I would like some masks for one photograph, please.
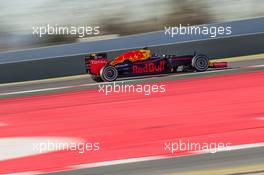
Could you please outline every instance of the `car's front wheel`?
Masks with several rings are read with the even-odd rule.
[[[203,55],[195,55],[197,56],[193,57],[192,62],[192,67],[194,67],[196,71],[201,72],[206,71],[208,69],[209,65],[209,60],[207,56]]]
[[[103,67],[100,71],[100,78],[101,76],[102,80],[107,81],[114,81],[116,80],[118,76],[118,72],[116,68],[112,66],[107,65]]]

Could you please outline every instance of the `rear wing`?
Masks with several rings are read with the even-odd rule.
[[[105,53],[92,53],[85,55],[85,60],[97,59],[106,58],[107,58],[107,54]]]
[[[107,63],[107,54],[105,53],[93,53],[85,55],[85,65],[86,73],[93,74],[99,74],[100,68]]]

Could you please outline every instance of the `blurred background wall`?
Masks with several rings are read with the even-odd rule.
[[[87,39],[81,38],[81,39],[74,35],[47,35],[40,37],[32,34],[33,31],[32,26],[44,26],[48,24],[62,26],[100,26],[100,35],[112,35],[116,36],[127,35],[152,31],[163,30],[165,26],[177,26],[181,24],[189,25],[219,22],[264,16],[264,0],[161,0],[108,0],[51,0],[0,0],[0,51],[4,51],[44,46],[58,44],[87,41]]]

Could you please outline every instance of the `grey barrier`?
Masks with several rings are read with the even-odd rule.
[[[199,27],[232,27],[232,33],[228,35],[221,35],[213,38],[208,35],[199,34],[197,35],[179,35],[172,37],[170,35],[166,35],[166,30],[122,37],[114,39],[105,40],[82,43],[77,43],[62,45],[39,48],[18,51],[10,52],[4,52],[0,53],[0,83],[4,83],[22,81],[42,79],[56,77],[84,74],[85,72],[83,59],[85,54],[91,52],[107,52],[110,59],[129,49],[135,49],[147,46],[154,52],[160,54],[172,54],[181,55],[196,52],[208,55],[211,58],[216,58],[236,56],[259,53],[263,53],[264,29],[264,17],[260,17],[261,18],[248,19],[236,21],[202,25]]]
[[[128,48],[138,48],[148,46],[153,46],[171,44],[201,40],[213,39],[208,35],[203,34],[187,35],[178,35],[171,38],[169,34],[165,35],[165,30],[161,31],[141,34],[122,37],[119,38],[106,40],[78,43],[69,44],[53,46],[11,52],[6,52],[0,53],[0,64],[18,62],[25,61],[29,61],[42,59],[46,59],[58,57],[84,54],[90,52],[101,52],[115,50],[122,50]],[[227,27],[232,27],[232,33],[228,35],[229,37],[252,34],[260,33],[264,32],[264,17],[259,17],[261,18],[248,19],[236,21],[220,23],[210,24],[201,25],[201,27],[217,27],[221,26],[226,28]],[[227,36],[224,35],[219,35],[214,38],[219,39]],[[168,26],[165,28],[169,28]]]
[[[174,54],[178,55],[189,54],[195,52],[208,55],[211,59],[216,58],[229,57],[253,54],[263,53],[264,33],[258,33],[254,34],[250,34],[223,38],[207,39],[202,40],[187,42],[179,42],[160,45],[150,47],[151,51],[160,54]],[[84,54],[78,54],[73,56],[64,56],[45,59],[39,59],[28,61],[12,62],[10,63],[0,64],[0,83],[5,83],[22,81],[35,80],[49,78],[85,74]],[[108,51],[107,53],[110,59],[115,57],[129,49],[121,49],[118,51]],[[141,47],[136,47],[132,49],[140,48]]]

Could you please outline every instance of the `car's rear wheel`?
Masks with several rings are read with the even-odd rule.
[[[203,55],[198,55],[194,57],[193,56],[192,63],[192,67],[194,67],[196,71],[201,72],[206,71],[208,69],[209,65],[209,60],[207,56]]]
[[[108,66],[103,67],[100,71],[100,77],[101,77],[103,81],[114,81],[116,80],[118,76],[118,72],[116,68],[112,66],[106,65]]]

